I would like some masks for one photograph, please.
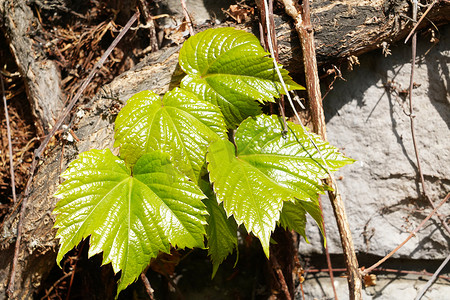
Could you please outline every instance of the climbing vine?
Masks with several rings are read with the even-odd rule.
[[[62,175],[65,179],[55,195],[59,200],[53,213],[57,215],[55,225],[60,244],[57,260],[58,264],[69,251],[90,235],[89,257],[103,252],[103,264],[111,263],[115,273],[121,272],[117,294],[131,284],[154,258],[161,252],[169,253],[171,248],[205,248],[205,243],[212,261],[214,274],[222,262],[237,246],[237,229],[239,224],[260,240],[264,253],[269,256],[270,237],[277,225],[293,230],[305,237],[306,212],[310,214],[320,227],[322,223],[317,194],[325,192],[321,180],[337,169],[354,161],[339,153],[335,148],[300,126],[284,120],[278,116],[261,114],[259,103],[274,102],[283,90],[271,59],[252,34],[230,28],[208,29],[188,39],[180,50],[179,63],[185,74],[179,86],[161,97],[150,91],[143,91],[130,98],[115,120],[115,146],[121,150],[118,157],[109,150],[91,150],[80,154]],[[282,78],[289,90],[304,89],[290,78],[286,70],[281,69]]]

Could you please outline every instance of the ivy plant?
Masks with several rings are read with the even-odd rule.
[[[66,253],[90,235],[89,257],[103,252],[103,264],[111,263],[115,273],[121,272],[117,295],[135,280],[146,267],[160,252],[169,253],[171,248],[207,248],[212,261],[214,275],[221,263],[237,246],[237,230],[240,225],[260,240],[264,253],[268,256],[272,233],[277,225],[297,232],[305,237],[306,213],[310,214],[320,227],[322,223],[318,202],[318,194],[325,192],[321,180],[337,169],[353,161],[300,125],[287,122],[288,131],[284,130],[286,121],[279,116],[261,114],[260,103],[272,102],[282,94],[282,86],[271,59],[252,34],[230,28],[208,29],[188,39],[180,51],[179,64],[185,75],[179,86],[161,97],[150,91],[143,91],[130,98],[115,120],[115,147],[120,147],[120,155],[115,157],[110,150],[91,150],[80,154],[61,176],[66,179],[59,187],[55,195],[59,200],[54,211],[60,247],[57,258],[58,265]],[[284,81],[289,90],[303,89],[279,66]]]

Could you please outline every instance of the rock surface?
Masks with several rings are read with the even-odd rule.
[[[411,275],[403,277],[391,274],[392,275],[377,277],[377,285],[366,288],[363,292],[362,300],[371,300],[414,299],[426,283],[427,278],[421,278],[417,275]],[[316,299],[318,300],[333,299],[333,293],[329,278],[327,273],[321,273],[308,276],[304,289],[305,299]],[[426,293],[422,299],[425,300],[447,300],[450,292],[450,285],[444,280],[438,280]],[[339,277],[335,279],[335,281],[338,299],[348,299],[348,288],[345,278]],[[302,299],[299,291],[297,299]],[[313,281],[313,285],[308,283]]]
[[[355,67],[354,71],[343,73],[346,81],[338,80],[323,102],[326,115],[328,138],[333,145],[340,147],[346,155],[357,160],[353,165],[344,168],[337,174],[339,190],[344,200],[356,250],[360,258],[371,254],[368,264],[376,262],[377,257],[384,256],[400,244],[431,211],[430,205],[421,196],[421,190],[412,140],[410,126],[408,99],[397,92],[409,87],[411,45],[399,45],[391,49],[392,55],[385,57],[377,51],[360,57],[360,66]],[[413,91],[415,132],[428,194],[437,205],[450,191],[450,52],[450,26],[440,29],[441,41],[435,46],[422,36],[418,38],[418,54],[414,77],[417,87]],[[395,254],[393,258],[403,258],[403,266],[414,267],[418,270],[426,267],[420,259],[430,260],[434,259],[441,260],[448,256],[450,235],[444,230],[437,217],[433,217],[420,232]],[[371,290],[366,288],[363,299],[413,299],[425,282],[419,283],[416,278],[409,276],[403,279],[386,279]],[[332,255],[342,253],[339,236],[331,207],[327,198],[322,196],[329,250]],[[320,298],[333,295],[328,278],[313,278],[305,283],[306,299]],[[311,244],[301,242],[300,249],[301,255],[308,256],[322,252],[322,245],[317,228],[310,222],[308,230]],[[448,299],[449,287],[448,282],[434,291],[429,291],[424,299]],[[338,279],[338,293],[341,299],[346,299],[348,292],[345,280]],[[450,203],[445,203],[438,212],[447,220],[450,214]],[[448,266],[443,272],[450,272]],[[385,88],[389,85],[396,88]]]
[[[222,21],[225,17],[224,13],[222,12],[222,8],[227,9],[231,5],[236,3],[230,0],[205,0],[201,1],[197,0],[186,0],[186,6],[190,16],[193,20],[194,24],[200,25],[205,23],[207,21]],[[179,0],[162,0],[164,1],[159,1],[160,13],[169,14],[171,18],[175,19],[177,23],[182,21],[184,17],[184,13]],[[170,26],[172,22],[163,18],[162,21],[165,26]]]

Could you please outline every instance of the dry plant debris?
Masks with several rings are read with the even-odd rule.
[[[120,30],[121,26],[116,23],[117,12],[111,8],[107,7],[105,3],[91,1],[91,7],[86,13],[84,18],[79,18],[78,16],[68,15],[69,22],[61,23],[50,15],[45,18],[40,18],[43,30],[36,35],[34,39],[41,42],[43,48],[47,54],[49,59],[55,60],[61,68],[62,86],[67,95],[71,95],[75,94],[82,81],[95,64],[97,59],[102,55],[111,41],[113,40]],[[85,97],[93,96],[101,86],[111,81],[119,74],[133,66],[136,62],[132,48],[128,48],[132,39],[136,34],[126,42],[115,48],[110,58],[94,79],[85,92]],[[41,16],[48,11],[41,11],[36,7],[37,16]],[[47,20],[45,23],[41,20]],[[137,51],[138,47],[133,50]]]
[[[223,12],[230,17],[239,24],[248,22],[253,18],[254,14],[254,8],[245,4],[240,3],[235,5],[230,5],[228,9],[226,10],[222,9]]]
[[[14,60],[9,50],[4,37],[0,36],[0,60],[5,64],[0,67],[0,71],[3,77],[5,85],[5,96],[7,100],[8,109],[12,139],[14,170],[15,169],[16,188],[18,195],[24,189],[28,175],[28,171],[32,158],[32,154],[37,142],[36,132],[32,118],[29,105],[26,96],[24,84],[18,73]],[[9,159],[7,133],[7,129],[4,108],[1,104],[0,113],[0,222],[2,221],[12,202],[12,195],[11,178],[9,170]]]

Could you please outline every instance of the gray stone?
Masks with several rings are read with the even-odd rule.
[[[225,18],[224,12],[223,14],[222,9],[227,9],[231,5],[237,2],[230,0],[186,0],[186,6],[189,13],[193,20],[193,23],[199,25],[203,24],[208,20],[216,22],[216,21],[223,21]],[[159,2],[160,10],[161,14],[165,13],[170,15],[179,23],[184,18],[184,14],[179,0],[163,0]],[[163,21],[165,26],[175,25],[171,21],[166,18],[160,20]]]
[[[363,290],[362,295],[362,300],[386,300],[399,299],[412,300],[419,294],[427,282],[418,275],[399,276],[390,274],[391,275],[378,276],[375,286],[368,287]],[[307,276],[303,288],[305,299],[329,300],[334,299],[330,280],[327,273],[320,273],[318,274],[311,274]],[[437,281],[434,285],[429,288],[422,298],[424,300],[444,300],[449,299],[450,289],[450,285],[443,279]],[[346,278],[338,277],[334,280],[338,299],[349,299],[348,286],[347,288]],[[296,299],[302,299],[300,289],[296,293]]]
[[[409,87],[411,46],[402,44],[391,48],[392,55],[385,57],[379,51],[360,57],[360,64],[351,72],[344,72],[345,81],[339,80],[334,84],[334,88],[324,100],[329,141],[334,145],[341,148],[346,155],[357,160],[353,165],[345,167],[337,174],[339,189],[345,203],[355,246],[357,252],[379,256],[384,256],[400,244],[431,211],[430,205],[422,197],[410,127],[408,99],[398,95],[398,91]],[[414,117],[417,144],[428,193],[436,205],[450,192],[450,34],[450,26],[440,29],[440,42],[434,46],[425,37],[419,36],[414,82],[420,85],[413,90]],[[425,259],[444,259],[448,254],[450,236],[434,216],[422,230],[394,255],[398,258]],[[339,235],[328,199],[322,196],[330,253],[342,253]],[[317,228],[310,222],[307,233],[310,237],[311,244],[301,243],[300,251],[304,256],[323,252]],[[450,203],[445,203],[438,212],[447,220],[450,213]],[[385,86],[390,83],[396,86],[397,90],[388,91]]]

